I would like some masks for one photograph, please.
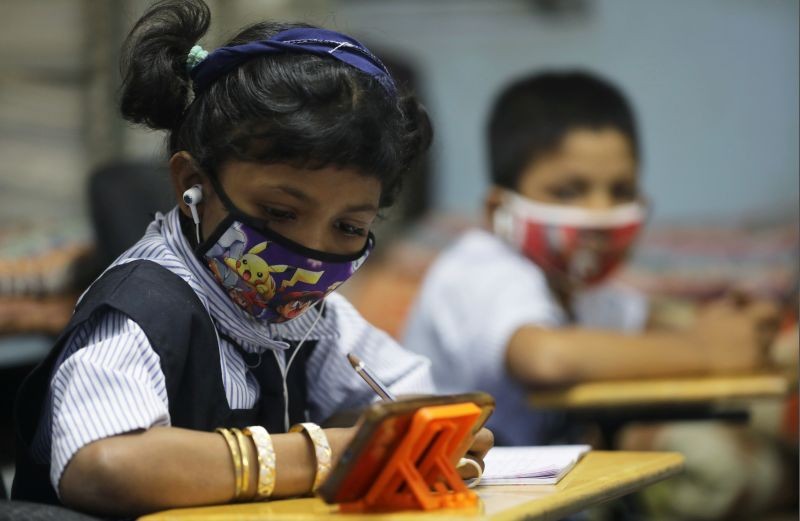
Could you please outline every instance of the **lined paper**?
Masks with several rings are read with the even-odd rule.
[[[496,447],[491,449],[485,458],[485,469],[479,485],[551,484],[557,483],[580,459],[584,454],[591,450],[590,445],[564,445],[562,446],[523,447]]]

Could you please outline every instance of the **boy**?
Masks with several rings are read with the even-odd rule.
[[[606,282],[625,257],[647,212],[639,190],[639,145],[633,113],[621,92],[607,82],[583,72],[543,73],[517,81],[505,90],[496,102],[489,125],[491,186],[484,202],[489,229],[468,231],[434,263],[427,276],[407,328],[404,345],[432,358],[435,381],[443,393],[480,388],[495,395],[498,407],[490,422],[499,445],[544,444],[566,434],[560,415],[532,411],[526,400],[526,387],[563,385],[578,381],[745,370],[759,364],[769,332],[760,325],[774,313],[765,303],[744,305],[726,301],[707,306],[689,332],[646,331],[647,305],[642,296]]]

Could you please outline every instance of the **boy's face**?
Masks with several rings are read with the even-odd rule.
[[[599,130],[576,129],[566,133],[557,149],[540,157],[525,168],[519,179],[517,192],[525,199],[548,205],[561,205],[595,211],[608,211],[619,205],[638,201],[637,164],[630,141],[618,130],[607,128]],[[623,259],[641,224],[641,216],[627,216],[627,222],[611,226],[601,224],[603,219],[593,222],[587,218],[585,222],[568,224],[544,212],[535,205],[522,203],[523,208],[540,211],[513,215],[513,197],[504,215],[514,220],[516,229],[510,234],[521,238],[510,239],[521,251],[542,268],[554,287],[566,292],[604,280]],[[497,226],[496,211],[500,205],[506,204],[507,191],[495,185],[486,198],[487,219],[491,225]]]
[[[601,210],[637,200],[638,196],[637,162],[628,138],[618,130],[609,128],[600,130],[584,129],[574,129],[564,136],[560,148],[530,164],[520,176],[518,191],[522,195],[538,202],[576,206],[588,209]]]

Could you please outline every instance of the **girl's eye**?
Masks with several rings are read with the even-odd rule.
[[[354,236],[366,236],[367,232],[366,228],[359,227],[343,222],[337,223],[337,226],[345,235]]]
[[[263,207],[264,211],[268,217],[268,218],[279,221],[284,220],[290,220],[296,218],[294,212],[280,209],[272,207]]]

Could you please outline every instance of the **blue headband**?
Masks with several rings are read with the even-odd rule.
[[[219,48],[210,53],[192,67],[194,58],[191,52],[187,64],[191,67],[190,76],[194,84],[194,90],[199,93],[206,89],[216,80],[255,56],[290,52],[312,54],[320,56],[329,56],[358,69],[376,79],[391,96],[395,96],[397,91],[395,83],[384,64],[357,40],[337,32],[323,29],[309,28],[296,28],[280,32],[267,40],[255,41],[240,45]]]

